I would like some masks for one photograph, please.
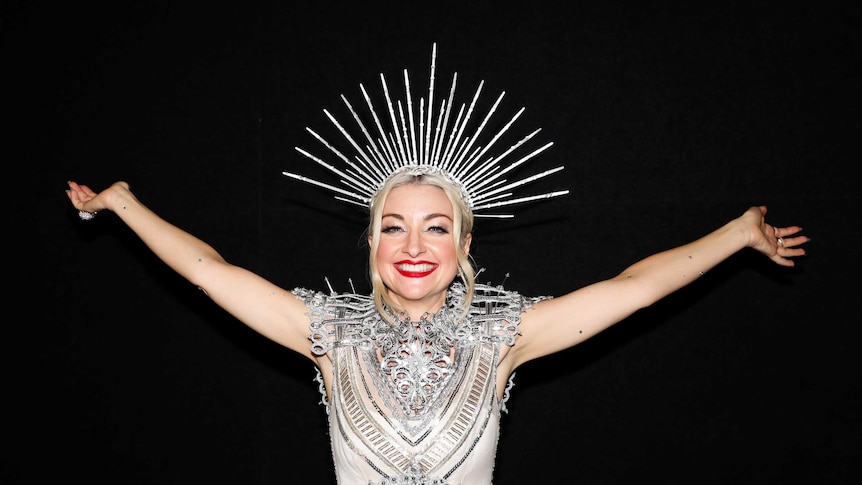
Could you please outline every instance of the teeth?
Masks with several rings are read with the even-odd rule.
[[[432,264],[400,264],[396,266],[399,270],[407,272],[425,272],[430,271],[436,267]]]

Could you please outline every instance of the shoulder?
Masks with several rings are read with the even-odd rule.
[[[473,334],[482,335],[482,340],[502,342],[509,346],[514,344],[520,332],[520,325],[523,313],[537,303],[551,297],[525,297],[516,291],[507,290],[500,286],[494,286],[477,284],[469,306],[469,325]],[[456,300],[466,298],[466,289],[460,284],[454,284],[450,292],[450,298]]]
[[[471,314],[500,314],[515,313],[519,314],[535,306],[538,302],[553,298],[550,296],[539,296],[529,297],[521,295],[519,292],[505,289],[500,285],[494,286],[482,284],[476,284],[474,293],[471,303]],[[465,291],[463,285],[458,284],[453,286],[453,291],[459,291],[463,294]]]
[[[291,291],[297,298],[304,302],[309,309],[308,313],[309,321],[309,337],[312,353],[317,356],[321,356],[339,346],[370,346],[371,331],[380,320],[371,296],[349,293],[337,294],[298,288]]]
[[[354,313],[358,310],[364,312],[369,308],[373,308],[374,305],[372,296],[353,293],[325,293],[320,291],[303,288],[294,288],[291,292],[295,297],[307,305],[312,311],[322,309],[336,310],[340,308]]]

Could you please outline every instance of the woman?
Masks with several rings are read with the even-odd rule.
[[[326,295],[298,289],[291,293],[251,272],[226,262],[211,246],[161,219],[134,196],[126,182],[119,181],[100,193],[70,181],[68,195],[75,209],[89,213],[107,210],[114,212],[168,265],[203,291],[217,304],[261,334],[311,359],[319,369],[330,415],[332,446],[339,483],[491,483],[500,409],[504,406],[508,379],[521,364],[577,344],[697,279],[701,275],[742,248],[753,248],[781,266],[794,266],[792,258],[806,254],[800,246],[808,240],[797,226],[777,228],[765,222],[766,207],[754,207],[698,240],[651,256],[632,265],[613,278],[590,285],[557,298],[523,298],[515,293],[475,284],[468,259],[473,218],[452,182],[434,173],[412,174],[405,170],[391,177],[371,205],[369,241],[374,298],[351,295]]]
[[[99,193],[71,181],[66,194],[83,219],[91,219],[98,212],[108,210],[120,217],[161,260],[208,295],[217,304],[262,335],[309,358],[316,364],[329,418],[331,444],[337,478],[340,484],[491,484],[501,410],[505,409],[510,377],[523,363],[572,347],[690,283],[742,248],[753,248],[781,266],[794,266],[793,258],[806,254],[800,246],[808,241],[797,226],[778,228],[765,222],[766,207],[753,207],[702,238],[641,260],[610,279],[592,284],[560,297],[525,297],[503,288],[477,284],[469,258],[475,211],[561,195],[568,191],[511,199],[511,192],[523,184],[558,171],[561,167],[510,183],[501,178],[548,147],[550,143],[505,167],[498,163],[531,138],[538,130],[503,152],[492,156],[491,148],[520,113],[486,143],[477,142],[487,117],[469,137],[464,133],[481,86],[468,110],[463,108],[451,124],[455,81],[438,115],[414,116],[410,87],[405,70],[406,103],[398,102],[398,117],[382,75],[391,122],[388,134],[373,112],[379,136],[373,137],[344,99],[365,137],[365,149],[333,117],[329,117],[358,153],[351,159],[312,130],[308,130],[348,166],[342,170],[304,150],[299,151],[337,174],[347,190],[286,172],[288,176],[336,191],[342,200],[366,205],[369,212],[368,236],[372,295],[326,294],[300,288],[288,291],[247,270],[226,262],[213,247],[159,217],[134,196],[126,182],[117,182]],[[427,105],[433,106],[435,45]]]

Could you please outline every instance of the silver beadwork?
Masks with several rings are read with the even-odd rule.
[[[344,164],[340,168],[300,147],[294,147],[297,151],[339,177],[340,187],[291,172],[282,172],[286,176],[336,192],[338,200],[366,207],[390,176],[404,170],[417,174],[436,172],[441,174],[458,187],[467,205],[477,217],[510,218],[513,214],[479,214],[484,210],[568,194],[568,189],[516,198],[511,190],[562,170],[561,166],[511,182],[502,177],[549,148],[554,143],[550,142],[505,166],[500,164],[534,137],[540,130],[535,130],[499,154],[493,155],[491,149],[523,112],[523,107],[492,137],[486,141],[479,137],[506,93],[502,92],[471,136],[467,132],[469,122],[485,82],[480,83],[469,106],[462,104],[452,120],[457,73],[453,77],[448,100],[443,100],[435,117],[433,106],[437,48],[435,43],[432,49],[428,99],[419,98],[418,116],[414,109],[408,73],[404,70],[406,105],[400,100],[393,104],[385,77],[380,75],[390,126],[385,129],[364,86],[360,85],[369,113],[373,119],[377,134],[376,140],[345,96],[341,96],[364,138],[364,146],[325,108],[324,113],[356,152],[351,158],[310,128],[305,129]]]
[[[81,210],[79,212],[78,210],[78,215],[81,220],[88,221],[94,219],[96,215],[96,212],[89,212]]]

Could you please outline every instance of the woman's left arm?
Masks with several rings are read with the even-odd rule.
[[[765,222],[766,206],[750,207],[741,215],[712,232],[690,243],[652,255],[632,265],[613,278],[592,284],[560,297],[540,302],[532,309],[524,313],[521,325],[521,335],[506,357],[512,370],[524,362],[573,346],[583,341],[696,280],[705,273],[743,248],[752,248],[763,254],[779,265],[791,267],[795,264],[792,258],[803,256],[805,252],[801,245],[809,241],[808,237],[799,235],[800,226],[776,227]]]

